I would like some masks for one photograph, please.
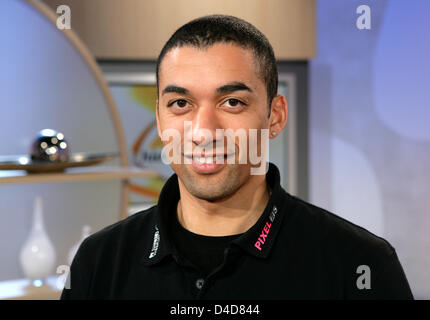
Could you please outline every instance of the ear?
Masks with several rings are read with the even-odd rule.
[[[288,115],[288,111],[287,102],[284,95],[278,94],[273,99],[271,105],[271,112],[269,120],[269,134],[270,138],[274,138],[278,136],[286,124]]]
[[[156,121],[158,134],[161,140],[162,135],[161,134],[161,130],[159,120],[159,102],[157,98],[156,103]]]

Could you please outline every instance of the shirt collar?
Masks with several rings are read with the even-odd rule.
[[[240,247],[248,253],[259,258],[267,258],[275,242],[276,238],[281,226],[283,217],[287,211],[288,201],[288,194],[283,189],[280,184],[280,176],[278,168],[273,164],[269,162],[269,169],[266,175],[266,180],[267,184],[272,191],[271,195],[264,211],[256,223],[246,232],[240,237],[236,239],[232,242]]]
[[[251,255],[262,258],[267,258],[275,241],[277,235],[281,226],[282,219],[287,205],[287,194],[282,188],[280,184],[280,176],[278,168],[273,164],[269,162],[269,169],[266,175],[266,182],[272,192],[267,205],[264,211],[257,222],[251,228],[238,238],[231,242],[238,246]],[[172,224],[172,215],[176,214],[177,204],[180,198],[178,179],[177,175],[173,174],[165,184],[161,192],[156,209],[156,213],[153,217],[152,224],[152,233],[142,261],[146,265],[154,265],[170,254],[174,257],[180,256],[171,242],[170,233],[170,227]]]
[[[171,223],[173,216],[177,211],[177,205],[180,198],[178,179],[177,175],[173,174],[167,181],[163,187],[160,194],[157,205],[155,208],[155,215],[153,215],[152,226],[152,233],[150,236],[151,241],[144,253],[143,262],[146,265],[153,265],[159,262],[169,255],[175,254],[176,252],[169,236]]]

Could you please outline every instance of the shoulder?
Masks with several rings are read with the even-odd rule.
[[[143,236],[151,233],[151,227],[155,224],[157,211],[157,206],[155,205],[150,208],[136,213],[122,220],[105,227],[86,238],[82,243],[79,250],[91,254],[96,251],[100,251],[107,247],[110,249],[123,245],[129,242],[141,242],[141,236]]]
[[[290,216],[290,220],[299,231],[296,235],[306,237],[320,246],[322,250],[332,251],[335,250],[340,255],[354,255],[358,258],[364,255],[382,259],[388,258],[394,255],[395,250],[387,240],[352,222],[345,219],[327,210],[305,201],[289,194],[291,203],[289,207],[291,212],[286,214]]]
[[[74,290],[65,290],[61,298],[68,299],[85,299],[89,297],[104,297],[111,289],[113,275],[118,273],[118,263],[132,263],[131,259],[138,259],[142,248],[146,246],[147,236],[151,227],[155,220],[157,209],[155,206],[146,210],[139,212],[106,227],[86,238],[80,246],[73,260],[70,271],[71,279],[71,288]]]

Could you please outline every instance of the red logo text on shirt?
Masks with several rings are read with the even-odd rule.
[[[269,217],[270,222],[266,222],[265,226],[264,226],[262,231],[258,239],[255,243],[254,246],[260,251],[262,250],[262,246],[266,241],[267,238],[270,231],[270,229],[275,218],[277,212],[277,208],[275,205],[272,209],[272,211]]]
[[[268,222],[266,222],[266,224],[263,229],[258,239],[255,243],[254,245],[257,249],[261,251],[262,249],[262,247],[261,247],[266,241],[266,239],[270,231],[270,229],[272,224]]]

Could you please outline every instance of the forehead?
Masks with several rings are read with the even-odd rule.
[[[179,47],[171,50],[166,54],[160,66],[159,75],[159,79],[160,87],[173,83],[185,86],[192,86],[205,84],[206,87],[218,86],[226,82],[239,81],[246,83],[256,89],[264,85],[263,84],[257,73],[257,69],[253,53],[249,50],[245,49],[233,44],[229,44],[219,43],[203,49],[190,46]]]

